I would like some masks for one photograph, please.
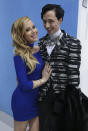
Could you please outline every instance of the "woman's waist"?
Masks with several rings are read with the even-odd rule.
[[[19,92],[29,94],[30,93],[34,93],[38,92],[39,89],[38,88],[26,90],[22,89],[26,87],[21,87],[23,86],[19,83],[16,87],[14,91],[15,92]]]

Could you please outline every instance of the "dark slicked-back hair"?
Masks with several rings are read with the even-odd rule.
[[[54,10],[57,18],[59,20],[61,17],[63,21],[64,13],[64,11],[60,5],[52,4],[46,4],[42,9],[41,15],[41,19],[43,19],[43,15],[47,12],[51,10]]]

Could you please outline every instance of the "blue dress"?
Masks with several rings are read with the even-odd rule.
[[[36,67],[34,71],[30,74],[27,73],[31,70],[26,66],[26,64],[25,63],[20,56],[14,56],[14,61],[18,83],[16,88],[14,92],[13,93],[12,97],[11,104],[14,120],[19,121],[23,121],[30,120],[35,117],[38,116],[38,105],[37,101],[38,97],[38,92],[39,88],[37,88],[33,89],[33,80],[37,80],[41,78],[42,74],[42,70],[44,65],[43,61],[40,55],[40,51],[39,51],[36,53],[32,55],[38,60],[39,64],[36,64]]]

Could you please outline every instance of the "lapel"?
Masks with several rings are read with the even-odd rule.
[[[63,45],[66,44],[66,40],[65,42],[66,35],[64,31],[62,31],[63,33],[63,35],[60,40],[58,39],[57,43],[55,45],[54,49],[52,51],[50,56],[49,56],[47,52],[47,47],[46,49],[47,45],[47,39],[45,45],[45,47],[44,45],[46,53],[48,57],[51,57],[54,55],[55,56],[57,52],[60,52],[58,51],[62,48],[61,47],[65,46]],[[47,36],[48,38],[48,35]],[[58,42],[59,42],[59,43],[58,44]]]
[[[63,31],[62,29],[63,35],[60,39],[61,40],[57,40],[61,43],[60,44],[59,46],[58,41],[56,44],[50,56],[48,55],[46,45],[47,47],[47,41],[49,38],[48,33],[43,39],[42,45],[43,51],[43,53],[47,60],[48,57],[51,57],[49,59],[53,56],[57,56],[56,53],[58,53],[62,46],[63,47],[65,43],[66,45],[66,36],[67,36],[65,32],[64,33],[64,29]]]

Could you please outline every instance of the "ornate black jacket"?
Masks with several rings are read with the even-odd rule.
[[[52,69],[52,73],[49,79],[45,84],[40,87],[39,92],[39,101],[42,101],[51,90],[55,93],[59,93],[61,91],[59,90],[64,90],[68,85],[71,86],[78,87],[80,80],[80,76],[79,78],[80,72],[80,70],[79,72],[81,58],[80,56],[81,52],[81,48],[80,41],[77,39],[75,39],[63,31],[62,30],[63,34],[61,38],[58,37],[57,40],[57,42],[50,56],[48,55],[46,47],[47,45],[47,41],[49,41],[49,39],[48,35],[44,36],[39,42],[40,50],[41,55],[44,61],[45,62],[49,62],[49,65],[50,63]],[[60,41],[60,44],[58,44],[58,41]]]

